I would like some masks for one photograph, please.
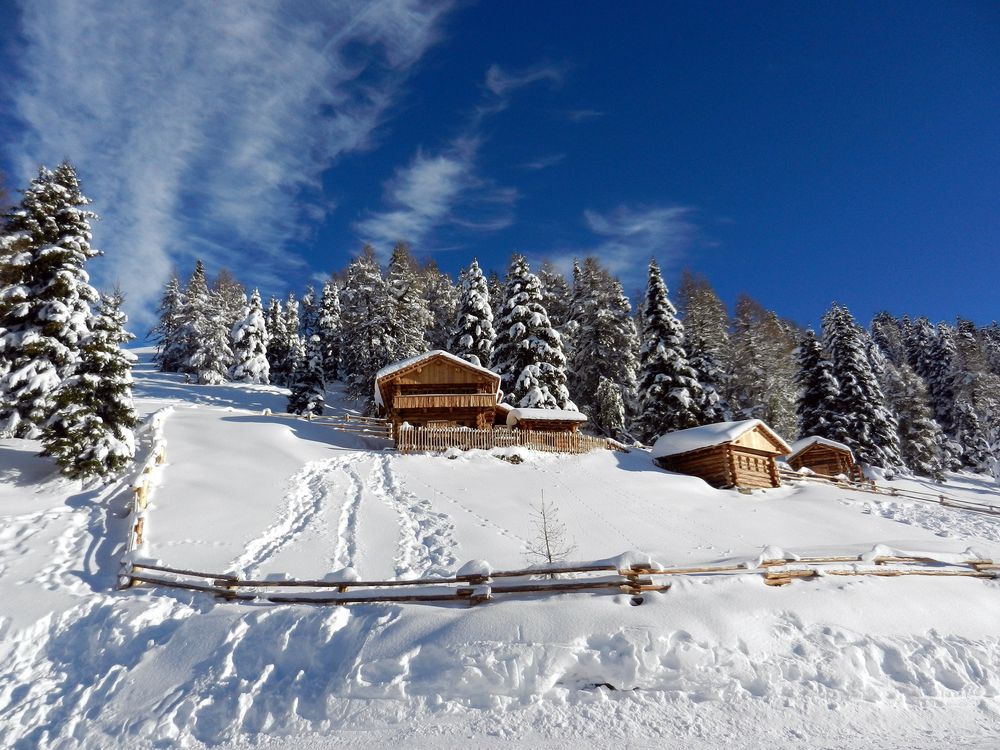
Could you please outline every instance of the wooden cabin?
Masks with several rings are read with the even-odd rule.
[[[792,452],[785,460],[791,468],[797,471],[806,468],[817,474],[830,477],[845,476],[854,481],[864,481],[863,471],[856,462],[852,450],[846,445],[820,436],[811,436],[800,439],[791,445]]]
[[[377,373],[375,387],[375,403],[384,410],[387,420],[391,423],[394,438],[398,436],[398,429],[404,423],[419,427],[463,427],[487,429],[492,427],[500,389],[500,375],[442,350],[434,350],[387,366]]]
[[[524,430],[551,432],[569,432],[576,433],[581,425],[587,421],[587,416],[578,411],[555,409],[525,408],[513,408],[508,412],[506,423],[508,427]]]
[[[781,486],[775,458],[792,452],[791,447],[761,420],[753,420],[718,423],[665,434],[656,441],[651,453],[656,464],[670,471],[698,477],[715,487],[766,488]]]

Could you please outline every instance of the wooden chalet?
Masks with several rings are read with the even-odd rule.
[[[793,469],[798,471],[804,468],[822,476],[835,477],[843,476],[856,481],[864,481],[863,471],[856,462],[852,450],[846,445],[820,436],[811,436],[800,439],[791,445],[792,452],[784,461]]]
[[[567,432],[576,433],[581,425],[587,421],[587,417],[578,411],[555,409],[523,408],[513,408],[507,413],[506,423],[508,427],[524,430],[529,430],[543,432]]]
[[[447,428],[462,427],[485,429],[492,427],[500,391],[500,375],[442,350],[434,350],[387,366],[377,373],[375,385],[375,402],[382,408],[396,438],[400,425],[407,423],[415,427]]]
[[[775,458],[792,453],[791,447],[760,419],[712,424],[665,434],[658,439],[652,450],[652,456],[656,464],[667,470],[698,477],[715,487],[764,488],[781,486]]]

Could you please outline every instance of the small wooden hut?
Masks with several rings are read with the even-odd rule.
[[[493,424],[494,427],[506,427],[507,423],[507,417],[514,408],[512,405],[501,402],[496,405],[495,414]]]
[[[652,450],[652,456],[657,465],[667,470],[701,478],[714,487],[768,488],[781,486],[775,458],[792,452],[790,446],[761,420],[754,420],[718,423],[665,434],[657,440]]]
[[[417,427],[465,427],[483,429],[492,428],[499,394],[500,375],[442,350],[434,350],[387,366],[377,373],[375,385],[375,401],[385,412],[387,420],[391,423],[394,437],[398,437],[398,429],[405,422]]]
[[[580,425],[587,421],[587,416],[578,411],[555,409],[527,408],[513,408],[508,412],[506,423],[508,427],[526,430],[549,432],[577,432]]]
[[[854,458],[853,451],[846,445],[820,436],[811,436],[800,439],[791,445],[792,452],[785,460],[791,468],[797,471],[806,468],[817,474],[831,477],[844,476],[857,481],[864,481],[864,475]]]

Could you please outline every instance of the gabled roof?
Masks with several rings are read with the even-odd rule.
[[[791,447],[760,419],[716,423],[668,433],[658,438],[651,451],[653,459],[666,457],[733,442],[749,431],[759,427],[785,454],[791,452]]]
[[[427,361],[437,358],[443,358],[452,364],[487,376],[494,380],[499,392],[500,378],[499,374],[481,366],[475,364],[443,350],[433,350],[393,363],[382,368],[376,373],[375,384],[375,403],[380,406],[384,406],[380,386],[381,382],[412,368],[417,369]]]
[[[785,458],[786,461],[790,461],[810,447],[814,445],[822,445],[847,452],[854,459],[854,454],[850,447],[842,443],[819,436],[809,436],[800,439],[791,445],[792,454]]]
[[[507,414],[507,425],[512,426],[518,421],[522,420],[539,421],[586,422],[588,418],[581,412],[573,410],[534,408],[514,408]]]

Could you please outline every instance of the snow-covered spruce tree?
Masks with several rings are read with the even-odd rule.
[[[821,343],[813,330],[808,329],[802,337],[797,352],[799,366],[797,380],[800,389],[796,412],[798,420],[798,431],[801,436],[819,436],[841,441],[846,438],[846,424],[839,413],[839,386],[833,372],[833,365],[827,358]]]
[[[389,353],[392,362],[424,353],[428,347],[426,335],[432,324],[431,315],[423,295],[421,280],[408,247],[405,243],[399,243],[394,248],[387,270],[385,283],[391,303],[391,312],[387,321],[390,327],[392,347]]]
[[[944,466],[940,455],[944,437],[939,426],[934,420],[928,402],[928,395],[922,379],[904,362],[897,366],[890,362],[886,367],[883,382],[888,404],[898,421],[901,455],[904,463],[913,473],[931,478],[938,482],[943,480]]]
[[[284,374],[281,370],[281,366],[288,361],[290,341],[285,322],[284,312],[280,300],[272,296],[265,315],[265,325],[269,337],[266,355],[269,365],[269,379],[272,384],[285,385]]]
[[[308,285],[301,299],[299,310],[300,315],[299,328],[299,333],[305,342],[308,342],[312,335],[317,332],[319,318],[321,311],[321,300],[317,297],[315,289],[312,285]]]
[[[228,319],[230,314],[225,302],[217,293],[209,292],[203,312],[197,316],[195,328],[199,334],[193,339],[193,350],[188,363],[188,370],[193,373],[198,383],[205,385],[216,385],[226,382],[234,358],[230,343],[230,335],[231,325]]]
[[[340,371],[339,366],[342,335],[341,322],[341,308],[338,288],[333,281],[329,281],[324,284],[321,295],[319,316],[317,321],[316,332],[321,342],[324,382],[331,383],[340,378]]]
[[[572,330],[574,326],[573,321],[573,310],[571,306],[573,298],[573,289],[562,274],[555,267],[551,262],[545,261],[540,265],[538,274],[542,287],[542,303],[548,314],[551,323],[561,337],[567,361],[571,361]]]
[[[867,335],[862,331],[846,308],[835,303],[823,317],[823,341],[832,362],[834,375],[839,386],[838,401],[838,412],[844,420],[844,442],[853,449],[858,460],[867,464],[892,470],[902,465],[899,447],[898,425],[894,416],[887,406],[885,396],[870,364],[866,346]]]
[[[703,395],[700,407],[700,421],[702,425],[731,420],[731,413],[728,405],[723,396],[727,376],[715,356],[701,337],[691,341],[685,329],[685,348],[689,356],[688,360],[690,365],[697,374],[697,378],[702,388]]]
[[[954,328],[950,329],[950,336],[954,342],[955,356],[952,371],[952,389],[955,396],[954,425],[954,437],[963,447],[962,465],[975,471],[986,471],[990,463],[990,443],[989,430],[985,418],[1000,402],[1000,378],[991,372],[984,350],[980,343],[979,331],[972,321],[959,318]]]
[[[178,371],[192,375],[196,372],[191,365],[191,359],[194,355],[199,341],[205,336],[210,304],[210,294],[203,262],[199,258],[184,290],[175,338],[176,354],[179,360]]]
[[[6,282],[0,291],[0,432],[20,437],[36,437],[54,409],[53,394],[63,380],[74,372],[79,360],[82,343],[90,335],[91,305],[99,300],[83,264],[100,253],[91,246],[90,220],[97,216],[84,208],[90,202],[82,193],[74,168],[67,161],[52,171],[43,167],[24,193],[21,202],[6,218],[0,254],[4,259]]]
[[[325,392],[323,376],[322,342],[319,336],[314,333],[304,345],[300,341],[296,343],[297,359],[288,404],[288,411],[293,414],[322,416],[325,404]]]
[[[234,363],[230,370],[230,379],[238,382],[264,384],[269,384],[269,366],[267,358],[267,351],[269,340],[262,303],[259,291],[255,289],[252,294],[243,319],[235,324],[230,335],[233,345]]]
[[[596,393],[595,403],[590,415],[592,422],[614,439],[621,439],[626,437],[626,409],[620,386],[608,379],[602,377]]]
[[[54,396],[56,410],[44,429],[42,437],[43,455],[53,456],[63,473],[73,478],[109,477],[119,474],[132,462],[135,454],[134,429],[139,423],[133,404],[131,368],[136,356],[121,347],[134,337],[124,329],[127,319],[121,309],[122,295],[117,291],[101,298],[101,304],[91,322],[91,333],[83,344],[74,374],[63,381]]]
[[[590,415],[594,424],[603,429],[612,429],[597,419],[597,392],[604,377],[616,385],[625,401],[630,403],[635,399],[638,344],[638,338],[631,312],[631,306],[619,282],[593,258],[586,258],[578,278],[578,286],[586,291],[578,295],[574,317],[577,324],[573,356],[569,370],[569,386],[578,405]]]
[[[490,270],[487,275],[487,285],[489,296],[490,305],[496,316],[503,307],[505,286],[503,280],[495,270]]]
[[[696,373],[689,363],[683,345],[684,329],[671,302],[658,265],[652,259],[649,265],[647,287],[643,309],[643,327],[640,337],[638,392],[638,405],[634,428],[641,440],[651,442],[664,433],[700,425],[703,394]]]
[[[184,304],[184,297],[179,280],[175,274],[166,282],[158,311],[158,322],[150,332],[150,337],[157,342],[157,352],[154,359],[161,372],[176,372],[180,370],[185,358],[183,349],[182,324],[182,316]]]
[[[290,293],[283,304],[278,306],[280,320],[273,329],[269,328],[271,343],[268,353],[271,381],[276,384],[291,387],[296,358],[296,348],[301,338],[299,332],[300,325],[299,308],[299,303],[294,293]]]
[[[493,356],[494,370],[500,374],[506,401],[518,407],[575,409],[566,386],[565,359],[559,335],[551,325],[541,299],[541,284],[537,276],[532,273],[524,256],[515,254],[511,262],[505,284],[505,301],[498,323]]]
[[[370,410],[374,409],[374,382],[377,371],[394,360],[392,354],[397,348],[392,336],[393,331],[390,320],[394,307],[372,248],[366,245],[361,255],[349,265],[341,295],[342,326],[344,333],[341,352],[342,378],[347,384],[347,393],[352,398],[365,400]]]
[[[448,350],[452,331],[458,311],[460,292],[448,275],[441,271],[434,261],[430,261],[420,271],[420,285],[425,305],[429,314],[429,327],[426,333],[427,348]]]
[[[493,313],[490,302],[486,279],[479,266],[478,261],[474,259],[464,274],[463,284],[458,308],[457,319],[454,323],[449,351],[454,354],[480,366],[488,367],[491,360],[495,335],[493,325]]]
[[[873,318],[870,327],[870,335],[886,359],[893,364],[897,366],[908,362],[908,355],[905,336],[901,322],[885,311],[877,313]]]

